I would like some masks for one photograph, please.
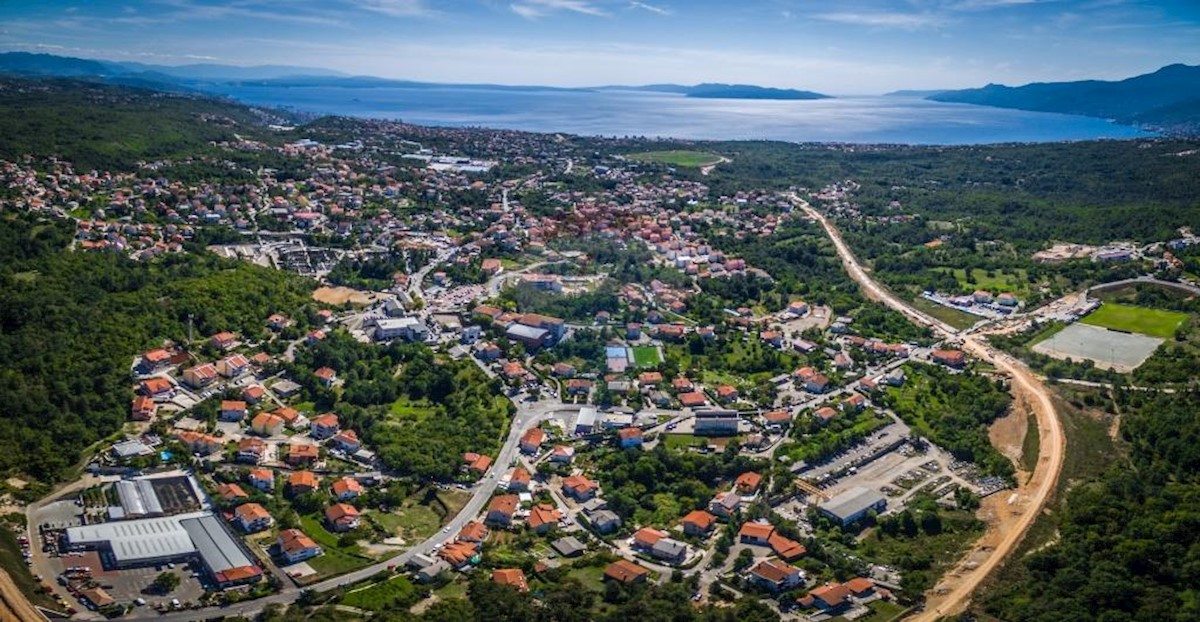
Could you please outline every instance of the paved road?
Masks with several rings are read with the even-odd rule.
[[[1090,295],[1092,291],[1110,289],[1120,287],[1125,285],[1150,284],[1177,289],[1195,295],[1200,295],[1200,287],[1198,287],[1178,282],[1161,280],[1150,276],[1141,276],[1141,277],[1106,283],[1093,286],[1087,289],[1085,293]]]
[[[577,411],[579,407],[553,402],[526,405],[522,404],[514,418],[506,440],[491,469],[474,489],[472,498],[452,521],[436,534],[406,551],[391,558],[352,572],[308,586],[304,589],[323,592],[368,578],[393,566],[402,567],[416,554],[428,551],[455,538],[462,527],[480,513],[496,489],[501,477],[518,454],[520,437],[527,428],[537,425],[563,411]],[[160,615],[151,610],[142,609],[134,613],[134,618],[149,618],[171,622],[197,622],[217,616],[254,615],[270,604],[288,604],[300,597],[301,589],[289,585],[281,592],[261,599],[228,607],[175,612]]]
[[[868,297],[880,301],[907,316],[914,321],[941,333],[951,340],[961,338],[963,349],[972,355],[988,362],[1012,378],[1014,392],[1025,397],[1035,413],[1040,435],[1038,463],[1025,488],[1032,489],[1028,502],[1014,524],[1006,525],[1001,539],[984,561],[973,568],[958,566],[953,572],[958,573],[958,581],[949,593],[937,597],[937,604],[913,616],[910,620],[929,622],[960,612],[966,608],[979,584],[1012,553],[1038,516],[1056,487],[1063,461],[1066,439],[1049,390],[1024,364],[1009,355],[996,351],[974,334],[960,338],[952,327],[913,308],[871,278],[858,262],[833,225],[822,215],[797,196],[791,198],[809,215],[821,224],[832,241],[848,272],[863,288]]]

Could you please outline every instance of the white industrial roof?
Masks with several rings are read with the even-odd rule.
[[[163,509],[150,481],[143,479],[137,480],[123,480],[116,482],[116,488],[121,506],[124,510],[126,516],[143,516],[163,513]]]
[[[116,561],[121,564],[142,560],[184,556],[195,552],[196,548],[188,532],[181,523],[184,519],[211,516],[207,511],[166,517],[112,522],[67,528],[67,541],[73,545],[80,545],[109,543]]]
[[[851,488],[823,503],[819,507],[823,510],[832,514],[841,519],[855,515],[873,506],[882,500],[887,499],[883,495],[875,491],[859,486]]]
[[[199,517],[185,519],[180,521],[204,562],[213,573],[223,572],[230,569],[254,565],[217,518],[209,513]]]
[[[527,326],[520,324],[513,324],[507,329],[506,334],[531,339],[540,339],[546,336],[550,332],[544,329]]]

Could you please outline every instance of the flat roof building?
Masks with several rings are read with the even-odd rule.
[[[859,486],[855,486],[819,505],[819,510],[823,513],[844,525],[848,525],[866,516],[870,511],[881,512],[887,509],[887,500],[881,493]]]
[[[171,516],[104,523],[68,528],[66,536],[69,547],[98,549],[105,567],[128,568],[195,559],[199,559],[217,584],[221,587],[257,581],[262,578],[262,572],[250,555],[228,531],[217,517],[208,511]]]
[[[181,521],[187,518],[196,518],[209,514],[206,512],[173,516],[104,523],[68,528],[66,534],[68,544],[73,547],[98,548],[108,554],[108,560],[116,567],[143,565],[184,558],[196,554],[196,548]]]

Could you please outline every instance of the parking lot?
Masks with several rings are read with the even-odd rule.
[[[970,473],[954,471],[950,467],[957,462],[950,453],[930,443],[920,443],[921,450],[909,442],[901,442],[910,436],[910,429],[902,422],[896,421],[875,432],[862,443],[839,455],[822,465],[799,474],[806,479],[815,482],[829,498],[858,486],[882,492],[889,498],[889,510],[899,509],[909,497],[921,490],[942,491],[953,483],[977,492],[982,492],[972,481]],[[878,456],[867,462],[872,455]]]
[[[101,555],[95,551],[66,552],[63,557],[51,557],[49,561],[52,569],[58,575],[70,568],[88,568],[95,583],[118,602],[133,602],[142,597],[150,607],[159,602],[169,604],[173,598],[183,603],[198,600],[205,591],[199,579],[193,576],[187,564],[175,564],[123,569],[105,569]],[[171,572],[180,578],[179,586],[166,595],[150,592],[149,587],[161,572]],[[86,606],[76,598],[79,605],[75,608],[82,609]]]

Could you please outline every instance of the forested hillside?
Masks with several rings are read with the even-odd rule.
[[[1054,518],[1059,536],[1056,541],[1020,560],[1013,582],[1001,585],[985,605],[988,612],[1008,622],[1111,622],[1131,620],[1184,621],[1200,619],[1200,442],[1200,424],[1195,405],[1200,395],[1192,393],[1146,395],[1138,392],[1117,391],[1117,404],[1123,415],[1120,436],[1128,448],[1128,456],[1115,462],[1099,481],[1079,484],[1067,497],[1064,513]]]
[[[133,356],[168,339],[185,340],[188,314],[193,315],[198,338],[227,329],[252,336],[264,330],[265,318],[275,312],[293,312],[307,302],[312,283],[294,275],[206,255],[188,254],[170,255],[160,261],[139,263],[116,253],[83,253],[66,250],[75,226],[68,221],[4,214],[0,219],[0,374],[0,465],[0,474],[24,473],[47,482],[62,477],[87,445],[116,431],[127,420],[132,383],[129,372]]]
[[[0,149],[0,159],[17,160],[25,156],[44,157],[52,156],[72,162],[79,169],[129,170],[136,161],[176,155],[199,156],[206,152],[209,142],[235,140],[235,135],[244,138],[263,138],[269,134],[263,121],[273,116],[242,105],[206,98],[60,79],[36,80],[0,77]]]

